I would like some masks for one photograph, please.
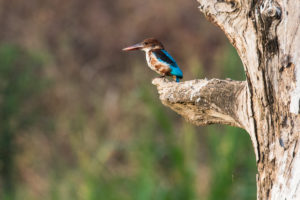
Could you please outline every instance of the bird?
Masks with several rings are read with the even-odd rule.
[[[124,51],[126,51],[141,50],[145,52],[146,56],[147,63],[150,69],[156,72],[162,76],[160,77],[171,76],[172,76],[173,80],[179,83],[179,79],[183,79],[183,74],[181,70],[174,59],[172,57],[165,49],[162,43],[158,40],[154,38],[148,38],[139,43],[136,44],[122,49]]]

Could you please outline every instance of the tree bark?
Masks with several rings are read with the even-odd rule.
[[[237,51],[243,63],[246,76],[246,81],[217,80],[219,79],[186,81],[181,83],[169,82],[163,79],[156,79],[152,82],[157,86],[162,103],[174,110],[189,121],[197,125],[205,125],[214,123],[231,125],[243,128],[248,132],[251,138],[256,156],[258,172],[257,177],[257,199],[287,200],[300,199],[300,150],[299,146],[300,132],[300,28],[300,3],[296,0],[198,0],[200,4],[199,8],[209,20],[221,28]]]

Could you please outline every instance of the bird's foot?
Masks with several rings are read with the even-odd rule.
[[[158,78],[153,79],[153,81],[157,82],[157,81],[162,82],[160,81],[165,82],[169,82],[169,81],[166,76],[160,75],[162,76],[156,77]],[[156,80],[156,81],[155,81],[155,80]]]

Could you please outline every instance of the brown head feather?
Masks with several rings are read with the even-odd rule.
[[[142,45],[143,43],[144,48],[148,48],[159,49],[164,49],[164,47],[162,43],[156,39],[154,38],[150,38],[143,40]]]

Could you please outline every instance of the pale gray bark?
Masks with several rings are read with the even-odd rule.
[[[198,0],[200,4],[199,8],[209,20],[221,28],[236,49],[243,63],[247,81],[211,80],[197,80],[180,83],[169,82],[163,79],[154,79],[153,84],[157,85],[162,103],[170,107],[189,121],[197,125],[204,125],[213,123],[226,124],[243,128],[248,132],[251,137],[257,160],[258,173],[257,178],[257,199],[288,199],[300,199],[300,150],[299,146],[300,132],[300,33],[300,4],[298,0],[222,0]]]

